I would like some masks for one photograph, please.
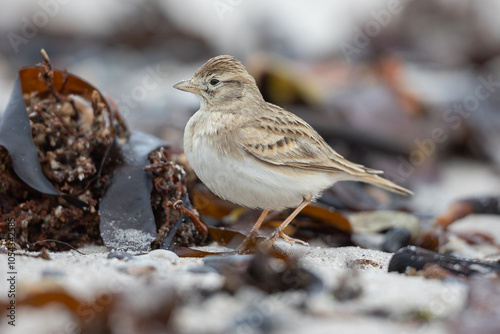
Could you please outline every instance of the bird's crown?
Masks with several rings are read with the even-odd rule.
[[[204,64],[195,72],[194,77],[209,77],[215,74],[225,73],[228,74],[234,74],[249,75],[242,63],[233,57],[228,55],[222,55],[210,59]]]

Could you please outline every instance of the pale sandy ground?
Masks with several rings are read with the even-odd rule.
[[[177,310],[173,317],[176,328],[185,333],[225,332],[235,325],[235,319],[251,316],[256,323],[267,317],[278,323],[278,333],[328,332],[333,331],[342,332],[365,333],[369,328],[372,333],[398,333],[402,331],[426,333],[441,333],[443,328],[439,322],[421,327],[405,320],[405,315],[415,313],[431,313],[437,317],[445,317],[459,310],[465,301],[466,286],[458,282],[444,282],[416,277],[408,277],[394,273],[387,273],[387,267],[391,254],[352,247],[338,248],[315,248],[298,245],[292,246],[280,241],[280,246],[300,258],[300,262],[322,279],[326,287],[325,292],[308,296],[303,292],[291,292],[268,295],[253,288],[244,289],[233,296],[223,293],[199,303],[191,303]],[[187,270],[203,266],[203,259],[176,258],[175,254],[165,251],[154,252],[137,260],[125,262],[115,259],[107,259],[107,248],[90,246],[81,250],[88,255],[82,255],[73,251],[51,254],[52,261],[18,256],[16,261],[19,283],[17,287],[20,299],[30,291],[49,289],[61,287],[80,300],[93,298],[97,294],[110,291],[116,293],[125,289],[141,292],[136,298],[155,298],[150,292],[150,287],[173,288],[181,292],[196,289],[215,289],[223,285],[223,277],[216,273],[193,273]],[[16,332],[2,318],[1,333],[64,333],[74,320],[68,311],[58,307],[42,309],[27,308],[18,310]],[[381,266],[368,265],[358,269],[357,281],[362,288],[361,298],[348,302],[338,302],[329,291],[338,285],[339,280],[354,261],[360,259],[370,259]],[[149,278],[137,277],[125,272],[124,268],[142,265],[152,265],[157,269]],[[386,311],[402,321],[393,321],[366,315],[369,311]],[[251,323],[240,325],[243,332],[253,333]],[[5,256],[1,255],[1,269],[7,266]],[[2,277],[2,291],[6,291],[5,281]],[[154,304],[154,300],[143,301]],[[115,333],[129,333],[120,330]]]
[[[354,247],[326,248],[288,244],[279,240],[278,246],[298,258],[301,264],[322,279],[325,288],[319,293],[308,294],[302,291],[268,294],[251,287],[240,289],[235,295],[217,293],[208,298],[201,298],[199,294],[193,294],[194,290],[215,291],[223,285],[224,277],[207,269],[203,259],[179,258],[171,252],[160,250],[124,262],[117,259],[107,259],[108,250],[104,247],[88,246],[81,250],[86,256],[73,251],[50,254],[51,261],[23,256],[16,256],[18,300],[32,292],[63,289],[79,300],[90,300],[99,294],[126,292],[141,313],[154,306],[158,296],[175,291],[181,296],[188,296],[172,316],[173,331],[183,333],[383,333],[448,333],[446,319],[455,315],[465,304],[468,286],[458,280],[443,281],[388,272],[387,267],[392,254]],[[17,310],[16,328],[10,327],[4,317],[0,320],[0,333],[73,333],[76,316],[62,306],[48,306],[43,308],[21,308]],[[492,233],[500,242],[500,217],[473,215],[452,227],[460,231],[477,230]],[[355,269],[357,274],[348,279],[361,288],[361,296],[355,300],[341,302],[334,298],[332,292],[343,278]],[[481,258],[499,259],[498,249],[472,249],[457,243],[456,252]],[[483,182],[494,175],[486,168],[480,169],[474,165],[476,173],[467,182],[479,181],[486,193],[497,181]],[[0,256],[0,301],[6,301],[6,254]],[[113,333],[134,333],[126,319],[112,319]],[[456,165],[448,166],[449,172],[440,185],[441,189],[454,187],[456,179],[453,175]],[[432,320],[424,323],[415,320],[415,315],[426,315]],[[92,320],[100,310],[94,310],[96,314],[86,314],[82,318]],[[220,250],[217,245],[201,248],[209,251]],[[355,264],[365,259],[372,261],[363,265]],[[467,195],[463,189],[457,196]],[[477,185],[470,193],[477,193]],[[453,196],[448,196],[447,200],[453,200]],[[417,201],[425,201],[417,196]]]

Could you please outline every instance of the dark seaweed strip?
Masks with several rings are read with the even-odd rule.
[[[126,143],[118,149],[120,151],[112,153],[110,158],[121,159],[120,163],[111,174],[109,186],[100,203],[100,227],[101,235],[106,246],[119,250],[150,251],[151,242],[155,240],[156,234],[156,224],[150,201],[150,197],[153,185],[151,173],[142,169],[149,163],[148,156],[150,152],[166,144],[158,138],[138,132],[132,132]]]
[[[409,246],[396,251],[390,261],[388,270],[402,273],[406,272],[408,267],[420,270],[424,269],[424,265],[431,264],[437,265],[457,275],[469,276],[473,274],[488,274],[493,272],[500,273],[500,264],[496,263],[491,263],[462,259],[454,256],[441,254],[413,246]]]
[[[21,180],[34,189],[42,193],[50,195],[61,195],[58,191],[43,174],[36,149],[32,139],[31,128],[24,101],[20,78],[18,76],[10,99],[6,109],[0,122],[0,145],[4,146],[8,151],[12,161],[12,165],[14,170]]]

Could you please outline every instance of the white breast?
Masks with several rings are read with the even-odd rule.
[[[287,169],[285,173],[282,169],[271,168],[266,164],[249,155],[243,155],[237,158],[229,156],[222,150],[216,148],[215,135],[216,130],[205,127],[201,128],[193,125],[202,121],[198,111],[189,121],[184,134],[184,146],[185,153],[191,166],[201,180],[209,189],[220,197],[245,207],[273,210],[280,210],[285,208],[296,207],[301,203],[304,198],[316,198],[323,190],[340,179],[336,174]]]

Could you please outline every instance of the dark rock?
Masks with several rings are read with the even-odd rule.
[[[391,252],[391,253],[396,251],[402,247],[408,245],[411,239],[411,235],[410,231],[406,228],[401,226],[396,226],[386,232],[382,246],[382,250],[386,252]]]

